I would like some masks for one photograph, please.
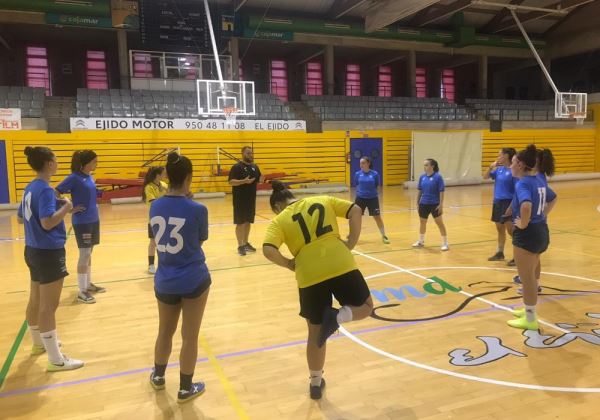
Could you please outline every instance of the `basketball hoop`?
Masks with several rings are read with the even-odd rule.
[[[570,113],[570,118],[575,119],[577,125],[583,125],[584,122],[586,118],[586,114],[580,113]]]
[[[225,107],[222,109],[225,117],[226,123],[227,128],[235,128],[237,108],[233,107]]]

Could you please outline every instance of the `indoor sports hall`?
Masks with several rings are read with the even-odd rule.
[[[600,48],[598,0],[438,0],[102,0],[74,1],[0,0],[0,253],[3,263],[0,294],[0,417],[12,419],[466,419],[597,419],[600,384]],[[281,234],[283,260],[296,271],[337,266],[337,256],[304,262],[302,249],[324,249],[326,239],[345,244],[365,282],[370,306],[365,319],[340,317],[349,304],[334,301],[336,330],[327,340],[323,372],[307,367],[307,322],[300,316],[303,287],[293,272],[272,262],[273,229],[288,213],[269,198],[280,184],[294,196],[286,204],[336,203],[333,216],[322,206],[295,216],[289,224],[306,247],[294,252],[289,233]],[[192,389],[184,369],[186,303],[198,299],[181,291],[179,303],[168,303],[159,288],[170,264],[186,267],[189,261],[170,259],[190,236],[199,241],[211,283],[197,336]],[[240,237],[236,191],[247,175],[236,176],[238,166],[257,173],[248,181],[256,201],[247,238]],[[64,249],[62,289],[44,245],[32,258],[33,235],[48,235],[63,225],[58,248]],[[166,366],[157,362],[165,308],[183,308]],[[208,237],[185,231],[175,217],[183,200],[190,209],[206,209]],[[549,245],[534,252],[523,240],[526,229],[542,218],[549,231]],[[39,313],[49,313],[43,292],[57,290],[54,332],[44,317],[31,317],[32,298],[41,289]],[[99,240],[87,248],[79,220],[95,206]],[[512,179],[508,206],[518,214],[498,210],[500,173]],[[68,179],[80,175],[94,192],[83,205]],[[364,216],[356,215],[368,173],[374,181]],[[50,212],[31,197],[42,180],[53,207]],[[435,176],[441,178],[437,202],[422,202]],[[524,180],[545,173],[545,185],[539,179],[528,199]],[[192,170],[181,184],[179,170],[189,160]],[[158,166],[165,182],[147,180]],[[41,167],[32,153],[48,153]],[[527,263],[539,257],[540,273]],[[535,165],[526,159],[535,144]],[[173,206],[166,199],[186,194]],[[160,194],[148,196],[150,182]]]

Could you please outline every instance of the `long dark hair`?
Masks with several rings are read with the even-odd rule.
[[[546,148],[547,149],[538,149],[537,156],[537,167],[538,171],[544,174],[548,177],[554,176],[555,170],[555,160],[551,150]]]
[[[426,159],[431,165],[433,168],[434,172],[439,172],[439,167],[438,163],[435,159],[429,158],[427,159]]]
[[[73,153],[71,163],[71,173],[82,171],[85,166],[96,158],[97,158],[97,154],[92,150],[78,150]]]
[[[517,159],[525,164],[527,170],[533,170],[536,166],[537,161],[538,157],[538,150],[534,144],[530,144],[524,149],[520,151],[516,154]]]
[[[504,147],[506,148],[502,148],[501,151],[504,154],[509,155],[509,165],[516,152],[515,148],[509,147]]]
[[[166,167],[167,175],[169,179],[169,184],[172,189],[177,189],[182,187],[187,177],[193,173],[193,167],[190,159],[175,152],[172,152],[168,154]]]
[[[162,174],[164,170],[164,167],[160,166],[156,166],[158,167],[151,167],[147,172],[144,178],[142,189],[142,195],[143,201],[146,201],[146,197],[145,188],[148,184],[153,183],[157,176],[158,176]]]
[[[24,153],[27,157],[27,161],[31,168],[37,172],[39,172],[43,170],[45,164],[53,160],[55,156],[51,149],[47,147],[40,146],[32,147],[28,146],[24,149]]]
[[[281,203],[285,203],[289,200],[295,199],[295,196],[289,191],[284,183],[278,180],[272,180],[271,183],[272,189],[272,193],[270,197],[270,204],[272,209],[276,214],[276,204]]]

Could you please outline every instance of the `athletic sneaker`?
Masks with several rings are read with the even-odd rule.
[[[524,317],[526,315],[525,308],[520,308],[512,311],[513,316],[517,317],[518,318]]]
[[[157,273],[156,272],[156,267],[153,265],[149,265],[148,268],[148,273],[153,274]]]
[[[98,286],[90,282],[90,283],[87,289],[88,292],[97,293],[105,293],[106,291],[106,289],[104,287]]]
[[[523,288],[521,287],[517,289],[517,293],[522,295],[523,293]],[[538,286],[538,293],[541,293],[542,289],[541,286]]]
[[[322,393],[326,385],[324,379],[322,379],[320,385],[318,386],[314,386],[310,385],[309,389],[310,393],[310,398],[314,400],[318,400],[322,398]]]
[[[339,325],[337,321],[337,315],[339,311],[337,308],[328,307],[324,309],[322,321],[318,339],[318,347],[321,348],[325,343],[328,338],[339,329]]]
[[[43,344],[39,345],[33,344],[31,349],[31,353],[29,353],[33,356],[36,356],[42,354],[46,352],[46,350]],[[59,340],[58,342],[58,346],[60,347],[63,345],[62,344]]]
[[[150,379],[150,383],[155,390],[161,390],[165,388],[165,376],[161,376],[155,375],[155,371],[156,370],[152,369],[152,372],[149,379]]]
[[[205,390],[205,384],[202,382],[196,382],[198,383],[193,383],[190,390],[178,390],[178,398],[177,403],[184,403],[189,401],[203,394]]]
[[[243,244],[243,246],[239,246],[237,249],[238,254],[241,256],[245,256],[247,251],[246,252],[246,248]]]
[[[80,360],[72,359],[68,358],[67,356],[63,354],[63,360],[61,364],[55,364],[49,361],[48,362],[46,371],[51,372],[56,372],[61,371],[74,370],[80,368],[84,366],[84,362]]]
[[[413,246],[411,247],[419,248],[424,246],[424,242],[418,241],[417,241],[411,245]]]
[[[382,235],[382,242],[385,244],[390,244],[390,240],[389,239],[386,235]]]
[[[440,251],[447,251],[449,250],[449,246],[447,244],[443,244],[440,249],[442,250]]]
[[[488,258],[488,261],[501,261],[505,260],[505,256],[504,256],[503,252],[498,252],[492,256]]]
[[[510,267],[516,266],[516,264],[514,258],[512,259],[511,260],[507,262],[507,266],[512,266]]]
[[[539,328],[538,320],[536,319],[532,322],[528,322],[526,316],[515,319],[514,319],[507,321],[507,324],[512,327],[527,330],[538,330]]]
[[[96,301],[94,297],[88,292],[83,292],[79,291],[77,297],[78,301],[84,303],[88,304],[92,304],[96,303]]]
[[[244,246],[246,252],[254,252],[258,251],[249,243],[246,243]]]

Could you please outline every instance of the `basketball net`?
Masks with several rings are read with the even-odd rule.
[[[233,107],[224,107],[223,110],[226,122],[226,127],[232,129],[236,128],[235,127],[236,119],[236,114],[237,108]]]
[[[570,118],[572,118],[576,120],[576,124],[579,125],[583,125],[584,122],[586,118],[586,114],[578,113],[571,113],[570,116]]]

